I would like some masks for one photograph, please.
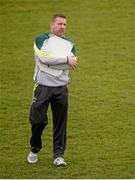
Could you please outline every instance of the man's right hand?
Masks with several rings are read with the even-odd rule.
[[[67,59],[67,63],[73,68],[75,68],[77,64],[77,60],[76,57],[72,56],[68,56]]]

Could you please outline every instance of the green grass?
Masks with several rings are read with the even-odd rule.
[[[0,44],[1,48],[0,67],[0,148],[0,178],[24,178],[39,179],[52,178],[72,178],[105,178],[109,179],[118,178],[120,179],[135,178],[135,78],[135,55],[134,51],[135,45],[135,5],[134,0],[90,0],[60,0],[0,0]],[[52,126],[50,108],[49,111],[49,124],[43,135],[43,149],[39,155],[39,162],[35,165],[30,165],[26,162],[26,158],[29,151],[30,125],[28,120],[33,86],[33,74],[34,70],[33,51],[33,41],[38,34],[49,31],[49,22],[52,14],[60,12],[66,14],[68,18],[68,25],[67,34],[76,44],[79,64],[77,69],[72,72],[72,82],[69,86],[69,105],[68,142],[65,157],[69,166],[65,168],[55,168],[52,164]]]

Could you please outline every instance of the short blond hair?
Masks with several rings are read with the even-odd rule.
[[[66,16],[63,14],[54,14],[51,19],[51,22],[55,21],[56,18],[59,17],[66,19]]]

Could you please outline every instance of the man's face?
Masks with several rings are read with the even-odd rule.
[[[59,36],[63,36],[65,32],[66,28],[66,19],[61,17],[57,17],[53,22],[52,20],[50,27],[51,25],[51,32],[56,35]]]

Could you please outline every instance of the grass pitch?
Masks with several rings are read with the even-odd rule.
[[[134,51],[135,45],[135,5],[134,0],[101,0],[82,0],[65,0],[61,1],[55,0],[0,0],[0,36],[1,56],[0,60],[1,64],[0,69],[0,164],[0,178],[35,179],[58,178],[88,178],[93,179],[102,178],[113,179],[118,178],[120,179],[135,178],[135,78],[135,55]],[[31,165],[26,162],[27,155],[29,151],[30,125],[28,119],[33,87],[33,74],[34,70],[33,49],[33,41],[38,34],[49,31],[49,23],[51,15],[59,12],[65,14],[68,19],[67,35],[76,43],[79,64],[77,69],[71,72],[72,77],[72,81],[69,87],[69,106],[68,140],[65,158],[68,164],[67,168],[55,168],[52,164],[52,129],[51,114],[49,109],[49,124],[43,134],[43,149],[39,154],[39,162],[35,165]]]

